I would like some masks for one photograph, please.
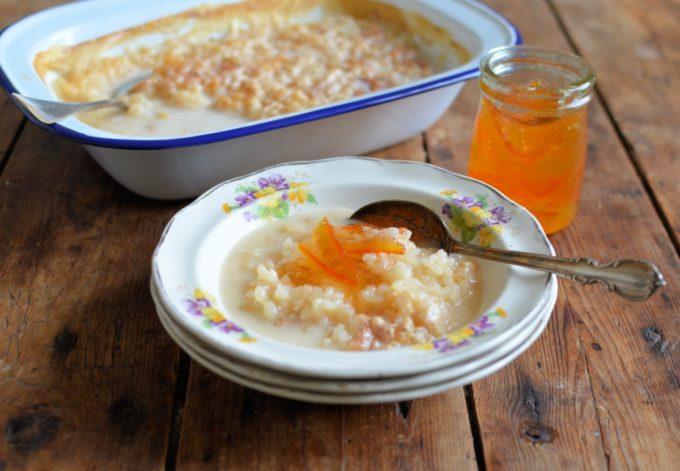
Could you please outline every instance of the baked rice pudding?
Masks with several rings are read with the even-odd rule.
[[[441,250],[417,247],[410,239],[411,232],[403,228],[380,229],[364,224],[349,224],[346,218],[351,212],[339,209],[334,211],[300,213],[284,220],[271,222],[255,230],[230,253],[225,262],[222,279],[222,298],[231,319],[249,329],[283,341],[299,345],[351,351],[374,350],[429,342],[469,323],[478,308],[479,289],[475,264],[457,255],[450,255]]]
[[[116,133],[145,136],[175,136],[209,131],[325,105],[415,81],[456,66],[467,60],[468,53],[453,40],[448,32],[432,24],[423,17],[371,0],[252,0],[242,2],[200,7],[72,46],[55,46],[36,55],[34,65],[39,75],[63,101],[84,102],[109,98],[116,87],[126,80],[149,71],[153,74],[124,97],[129,106],[126,111],[110,108],[80,114],[79,118],[91,126]]]

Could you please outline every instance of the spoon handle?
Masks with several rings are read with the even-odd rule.
[[[616,260],[606,264],[602,264],[590,258],[562,258],[530,253],[475,246],[451,240],[449,244],[444,249],[448,251],[499,262],[522,266],[556,274],[582,284],[602,283],[610,290],[630,300],[643,300],[648,298],[660,287],[665,286],[666,282],[663,275],[655,265],[650,262],[641,260]]]
[[[72,114],[110,106],[114,106],[125,107],[125,104],[117,98],[85,103],[59,102],[38,99],[24,96],[17,93],[12,93],[14,100],[22,108],[40,121],[46,124],[52,124]]]

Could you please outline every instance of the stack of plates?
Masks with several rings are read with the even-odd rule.
[[[318,403],[351,404],[374,403],[414,399],[473,382],[503,367],[527,349],[539,337],[549,319],[557,297],[557,284],[554,276],[516,267],[507,267],[489,262],[479,262],[482,293],[479,312],[474,321],[431,343],[372,352],[348,352],[300,347],[274,340],[233,322],[220,297],[222,265],[233,246],[255,228],[268,223],[256,206],[263,202],[271,209],[275,197],[288,207],[283,216],[300,211],[342,207],[357,208],[375,200],[396,199],[417,201],[439,212],[448,204],[476,214],[474,229],[478,231],[473,242],[482,243],[490,241],[488,234],[494,234],[493,246],[552,255],[553,250],[536,220],[526,211],[489,186],[426,164],[346,157],[303,163],[285,164],[218,185],[178,213],[168,225],[153,257],[151,291],[160,321],[173,340],[197,362],[216,374],[229,380],[272,395]],[[262,191],[263,200],[238,198],[243,188],[272,186],[272,191]],[[285,192],[302,186],[310,197],[294,203]],[[459,220],[451,223],[452,233],[462,230]]]

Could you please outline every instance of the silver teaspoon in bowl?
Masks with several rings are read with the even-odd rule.
[[[46,124],[52,124],[71,115],[78,113],[112,106],[116,106],[126,110],[127,104],[120,98],[124,95],[132,88],[151,76],[151,72],[145,72],[124,82],[116,88],[109,99],[91,102],[67,102],[46,100],[29,97],[15,92],[11,94],[16,104],[40,121]]]
[[[405,227],[413,233],[413,240],[418,245],[425,243],[434,244],[449,253],[454,253],[531,268],[559,275],[582,284],[588,284],[598,282],[606,285],[608,289],[627,299],[638,301],[647,299],[659,288],[666,285],[665,278],[654,264],[641,260],[618,260],[602,265],[590,258],[576,258],[570,259],[531,253],[476,246],[455,240],[442,220],[437,214],[425,206],[409,201],[388,201],[371,203],[355,211],[351,218],[380,227]]]

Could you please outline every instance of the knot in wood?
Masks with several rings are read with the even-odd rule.
[[[55,437],[58,431],[60,422],[60,418],[50,413],[46,404],[37,404],[16,415],[10,417],[5,427],[5,437],[10,447],[22,454],[28,454],[43,447],[52,441]]]
[[[139,430],[146,418],[147,414],[147,408],[141,403],[134,399],[126,397],[121,397],[110,404],[107,410],[108,417],[110,422],[119,428],[123,435],[128,438],[132,438]]]
[[[647,342],[648,347],[655,353],[660,355],[666,353],[669,346],[669,342],[665,339],[662,331],[658,328],[653,326],[642,329],[642,335],[643,339]]]
[[[72,351],[75,347],[77,343],[78,337],[78,333],[71,331],[68,327],[64,327],[54,339],[53,346],[53,351],[58,354],[66,355]]]
[[[520,434],[523,439],[534,445],[540,445],[553,442],[557,438],[558,434],[557,431],[550,427],[538,422],[526,421],[520,425]]]

